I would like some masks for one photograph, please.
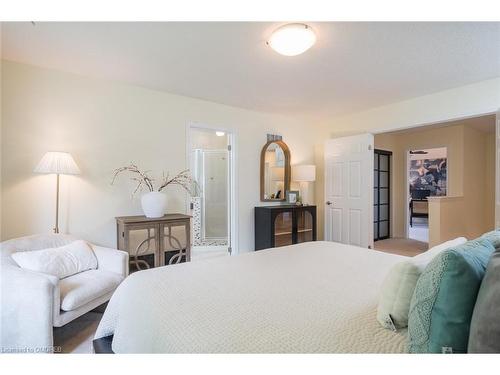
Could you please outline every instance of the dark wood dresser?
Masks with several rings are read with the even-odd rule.
[[[312,241],[316,241],[317,236],[316,213],[316,206],[278,205],[274,206],[265,206],[255,207],[255,250],[277,247]]]

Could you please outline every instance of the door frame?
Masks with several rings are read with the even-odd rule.
[[[495,134],[495,170],[496,174],[495,179],[495,228],[500,230],[500,109],[498,109],[496,113]]]
[[[388,156],[388,163],[389,167],[388,172],[388,184],[389,184],[388,188],[389,192],[388,197],[388,236],[383,238],[378,238],[378,240],[382,240],[386,239],[391,238],[392,230],[392,198],[391,200],[393,187],[392,186],[392,162],[393,152],[388,150],[378,149],[374,147],[374,155],[377,153]],[[378,180],[378,199],[377,197],[378,203],[378,211],[380,208],[380,177]],[[377,229],[380,230],[380,220],[376,223],[378,224]],[[380,211],[379,211],[378,215],[380,218]],[[375,243],[375,239],[373,239],[373,243]],[[375,165],[374,167],[374,172],[375,174]],[[374,218],[374,224],[375,222],[375,216]],[[375,234],[374,232],[373,238]],[[379,163],[380,166],[380,160]],[[374,205],[375,208],[375,202]]]
[[[189,122],[186,126],[186,163],[188,170],[191,164],[191,129],[202,129],[216,131],[221,131],[225,132],[228,138],[228,157],[230,178],[228,180],[228,190],[229,194],[228,199],[228,214],[229,218],[228,223],[228,246],[230,250],[230,255],[239,255],[239,249],[238,216],[237,184],[238,179],[237,176],[238,167],[237,150],[237,133],[234,129],[226,128],[228,127],[216,126],[199,122]],[[186,212],[191,212],[189,194],[186,194]]]
[[[406,169],[405,174],[406,177],[405,182],[405,188],[406,200],[408,203],[410,198],[409,187],[410,189],[409,182],[409,173],[411,160],[410,153],[411,149],[405,149],[405,165]],[[449,191],[450,171],[448,159],[448,146],[444,145],[432,147],[426,148],[427,147],[417,148],[425,150],[427,149],[442,148],[446,148],[447,168],[447,173],[446,186],[447,196],[449,196]],[[410,228],[409,223],[409,204],[405,204],[405,238],[410,240],[409,233]]]

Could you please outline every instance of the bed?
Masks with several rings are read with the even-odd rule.
[[[343,244],[319,241],[254,252],[232,257],[219,258],[152,269],[132,274],[119,286],[108,305],[94,338],[101,342],[110,342],[114,353],[406,353],[406,330],[392,331],[380,326],[376,319],[376,309],[380,285],[389,269],[405,257]]]

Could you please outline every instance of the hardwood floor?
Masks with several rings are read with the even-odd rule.
[[[98,325],[102,317],[103,313],[99,311],[94,310],[87,313],[62,327],[54,328],[54,346],[62,348],[59,353],[86,354],[92,353],[92,342]]]

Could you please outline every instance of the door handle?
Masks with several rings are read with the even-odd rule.
[[[327,201],[326,203],[327,205],[331,205],[333,203],[331,201]]]

